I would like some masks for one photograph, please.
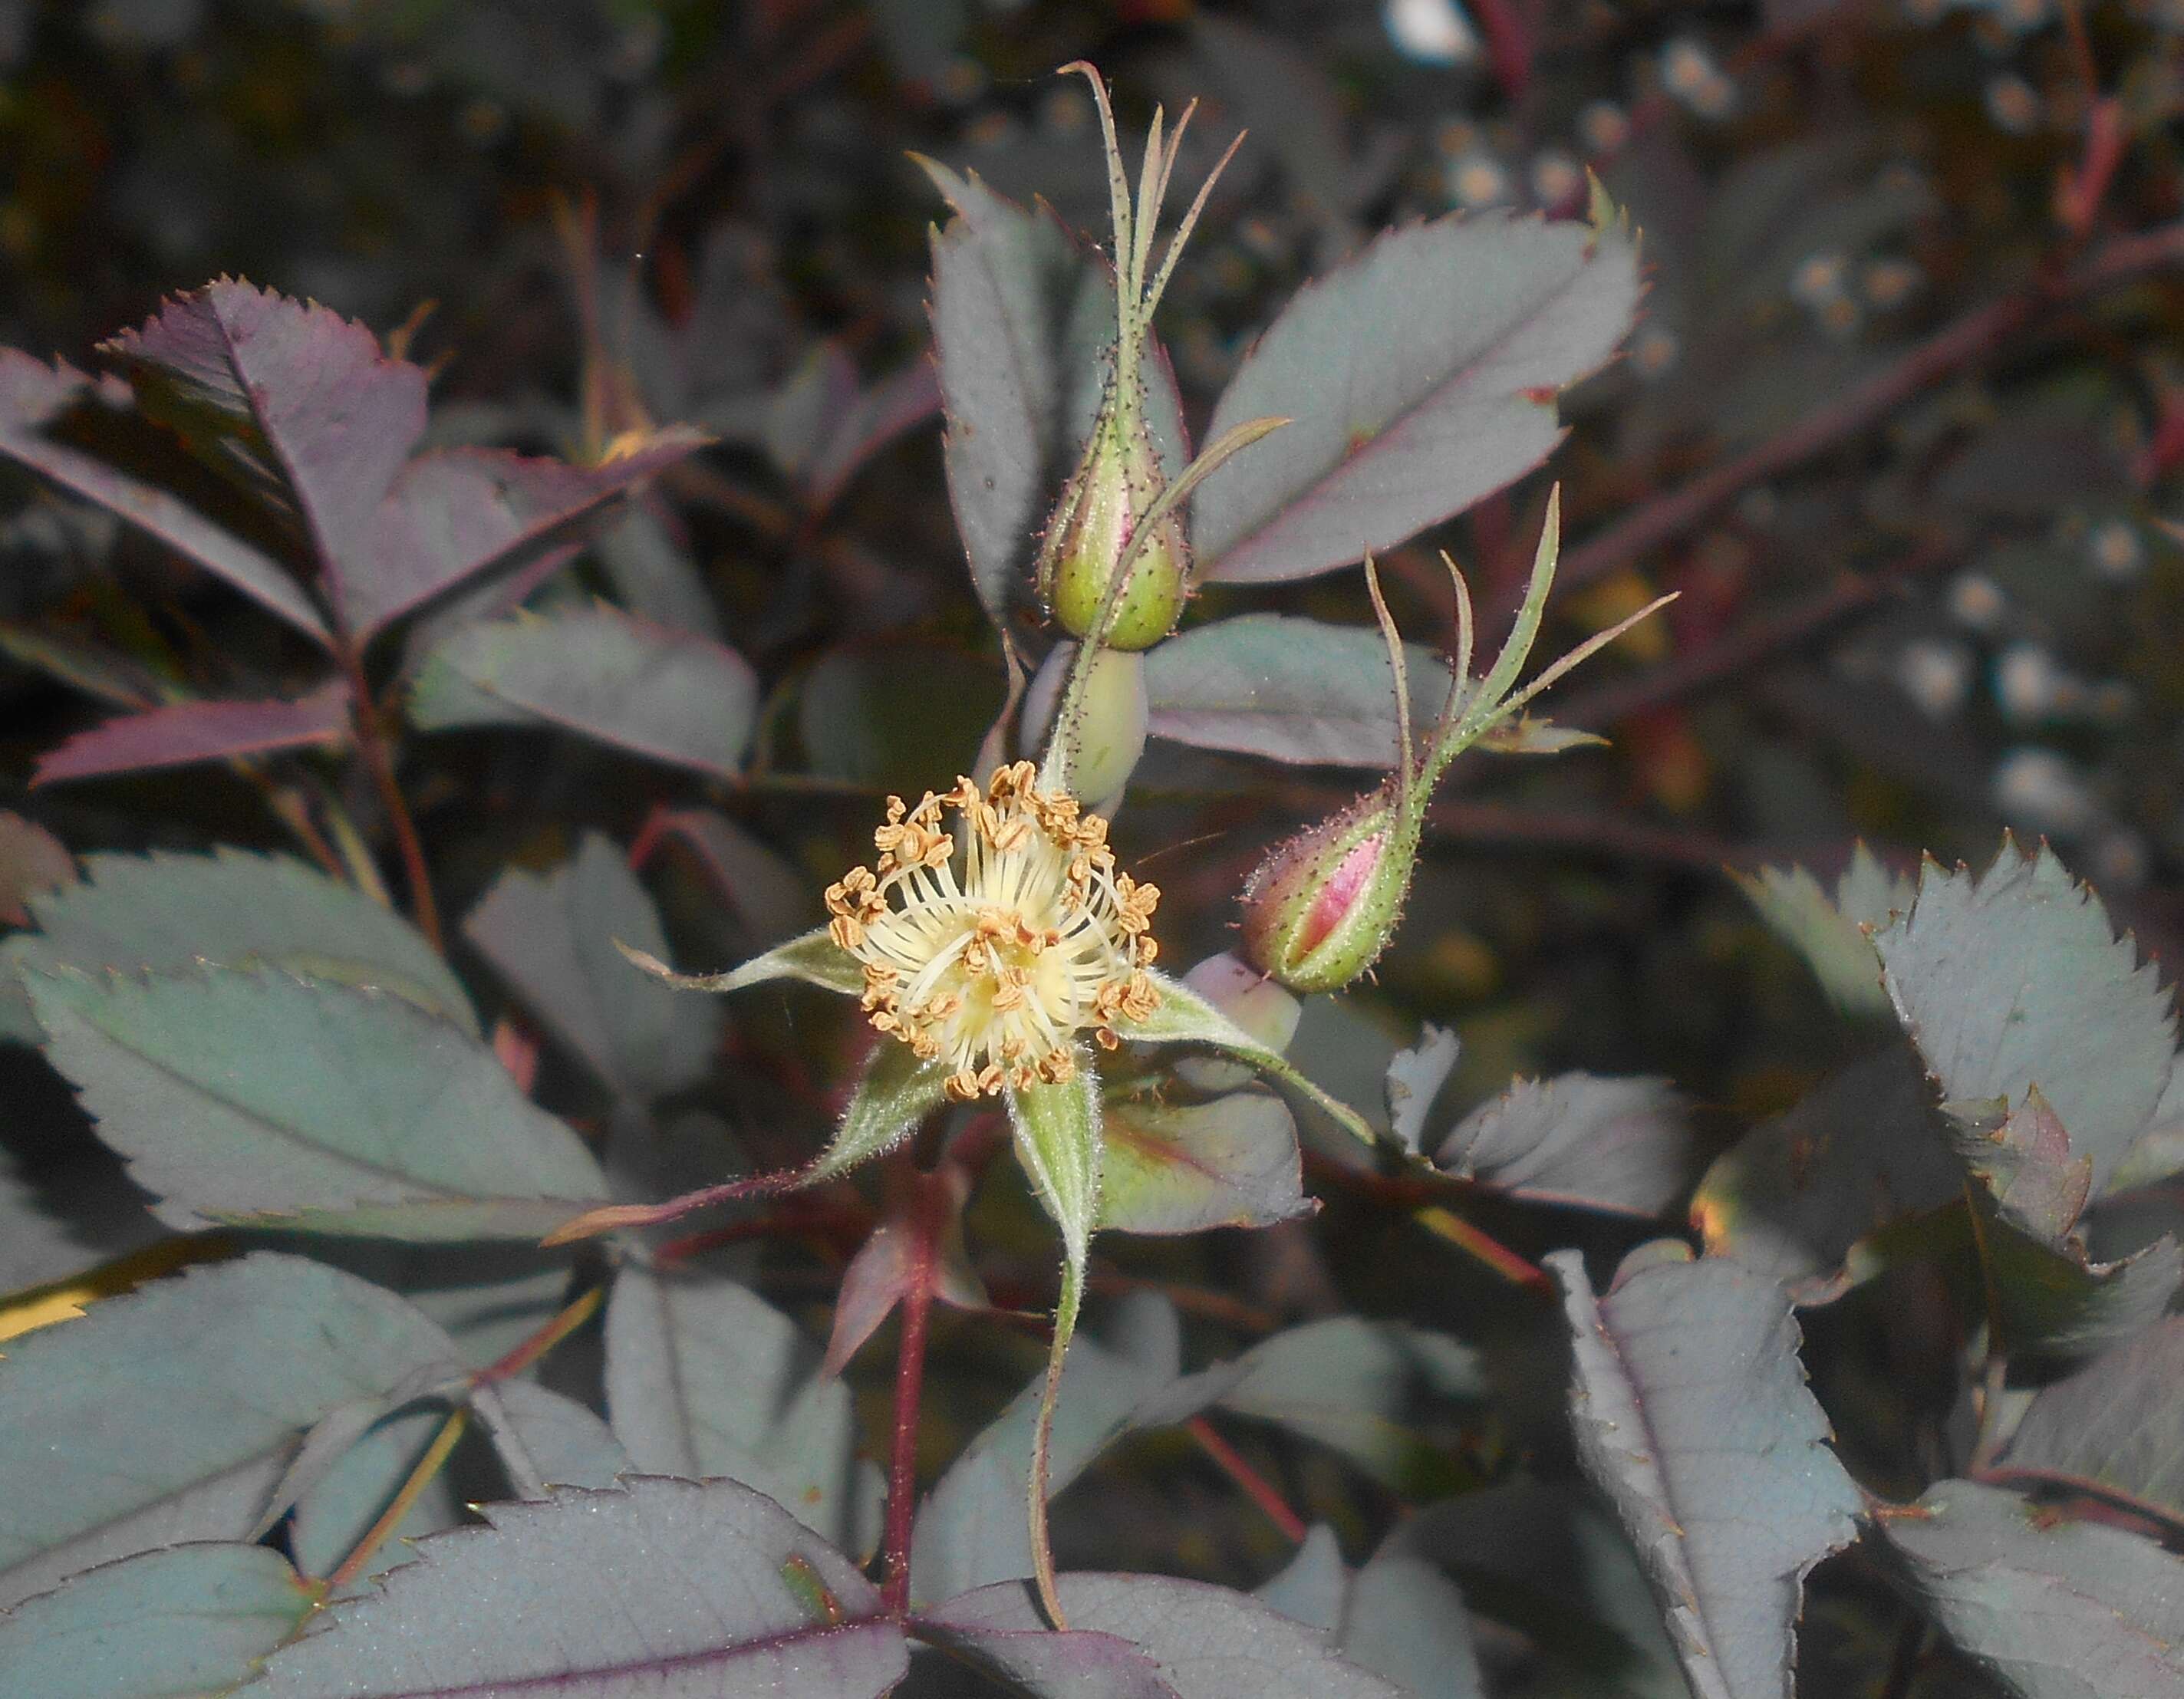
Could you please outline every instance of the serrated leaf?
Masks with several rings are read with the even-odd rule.
[[[1031,1576],[1033,1566],[1024,1510],[1035,1423],[1045,1378],[1042,1373],[1023,1387],[999,1417],[959,1452],[919,1508],[913,1535],[912,1601],[934,1602],[992,1583]],[[1057,1496],[1106,1447],[1136,1425],[1184,1420],[1220,1394],[1226,1379],[1180,1376],[1180,1330],[1173,1309],[1162,1300],[1141,1295],[1125,1301],[1102,1339],[1078,1335],[1064,1365],[1053,1428],[1049,1476],[1050,1496]]]
[[[10,1341],[0,1379],[12,1440],[0,1450],[0,1494],[9,1511],[0,1521],[0,1601],[18,1601],[89,1566],[159,1545],[247,1538],[269,1508],[266,1500],[310,1427],[349,1401],[383,1395],[415,1373],[454,1362],[452,1343],[422,1315],[393,1295],[314,1261],[262,1251],[237,1262],[202,1268],[99,1303],[83,1318]]]
[[[48,830],[11,811],[0,811],[0,923],[20,927],[31,924],[27,899],[75,885],[79,877],[75,861],[65,845]]]
[[[1508,483],[1542,461],[1561,437],[1555,394],[1607,361],[1628,331],[1639,293],[1635,250],[1625,238],[1574,223],[1549,224],[1490,214],[1441,219],[1385,233],[1359,255],[1297,293],[1249,354],[1217,404],[1209,437],[1248,419],[1280,415],[1297,421],[1209,477],[1191,504],[1201,575],[1214,581],[1294,579],[1346,565],[1400,543]]]
[[[278,560],[208,518],[175,494],[126,473],[54,434],[47,428],[73,406],[92,404],[92,380],[64,365],[52,369],[12,349],[0,349],[0,453],[44,476],[68,492],[121,517],[226,582],[323,645],[332,640],[323,616],[299,581]]]
[[[1793,1633],[1806,1574],[1819,1559],[1853,1540],[1862,1497],[1825,1442],[1829,1427],[1797,1362],[1798,1329],[1780,1287],[1730,1260],[1684,1261],[1641,1248],[1603,1298],[1595,1296],[1579,1251],[1556,1251],[1545,1261],[1562,1287],[1575,1353],[1571,1402],[1580,1460],[1589,1477],[1612,1501],[1640,1553],[1692,1691],[1701,1699],[1790,1699],[1796,1660]]]
[[[705,1077],[722,1022],[718,1006],[634,973],[616,947],[618,942],[656,955],[666,953],[666,937],[652,901],[621,851],[599,833],[586,833],[571,860],[543,877],[515,866],[504,872],[463,922],[464,933],[511,983],[537,1014],[588,1064],[603,1083],[620,1095],[648,1099],[679,1090]]]
[[[727,777],[738,773],[755,721],[759,686],[749,663],[733,649],[695,633],[673,631],[599,604],[542,615],[520,613],[511,619],[463,627],[430,652],[408,695],[410,719],[425,731],[481,725],[544,726],[572,733],[651,759]]]
[[[1405,1550],[1399,1536],[1392,1536],[1362,1568],[1354,1573],[1345,1566],[1331,1528],[1315,1524],[1288,1567],[1254,1591],[1258,1601],[1319,1631],[1359,1666],[1385,1678],[1414,1699],[1483,1699],[1485,1691],[1462,1596],[1437,1568]]]
[[[277,1699],[418,1699],[454,1693],[582,1692],[590,1699],[877,1699],[904,1675],[907,1659],[900,1627],[881,1615],[879,1596],[852,1565],[765,1497],[728,1480],[703,1483],[639,1478],[615,1490],[559,1490],[549,1501],[491,1506],[488,1528],[460,1529],[421,1544],[417,1561],[391,1572],[380,1592],[333,1607],[304,1639],[274,1655],[254,1693]],[[551,1625],[548,1631],[479,1633],[480,1622]]]
[[[1454,1031],[1427,1024],[1423,1027],[1418,1044],[1396,1052],[1386,1072],[1383,1093],[1392,1138],[1412,1156],[1421,1155],[1426,1122],[1436,1098],[1458,1060],[1462,1046]]]
[[[472,1401],[514,1485],[526,1496],[543,1496],[543,1489],[563,1486],[607,1488],[636,1466],[606,1422],[583,1404],[528,1380],[510,1379],[477,1388]]]
[[[1755,1128],[1708,1168],[1693,1198],[1691,1212],[1711,1255],[1727,1255],[1783,1282],[1800,1303],[1825,1301],[1845,1291],[1860,1273],[1845,1266],[1859,1243],[1892,1221],[1950,1206],[1963,1197],[1963,1173],[1933,1122],[1929,1089],[1914,1056],[1899,1044],[1847,1067],[1819,1084],[1787,1113]]]
[[[2087,1480],[2175,1513],[2184,1513],[2184,1401],[2177,1395],[2184,1382],[2184,1317],[2171,1317],[2036,1392],[2012,1435],[2002,1460],[2008,1467]]]
[[[2098,1524],[2061,1520],[2011,1493],[1965,1481],[1947,1479],[1932,1487],[1914,1505],[1877,1517],[1908,1592],[1960,1648],[2022,1699],[2169,1699],[2184,1686],[2184,1562],[2139,1535]]]
[[[1873,1015],[1887,1014],[1890,1006],[1869,928],[1877,930],[1911,906],[1916,888],[1914,880],[1891,873],[1860,842],[1831,899],[1807,869],[1766,867],[1755,875],[1731,874],[1770,927],[1804,957],[1831,1000],[1848,1013]]]
[[[1178,1699],[1233,1699],[1242,1692],[1260,1699],[1398,1699],[1399,1689],[1337,1655],[1318,1634],[1246,1596],[1203,1583],[1140,1575],[1077,1574],[1060,1578],[1060,1597],[1073,1633],[1114,1637],[1138,1648]],[[920,1630],[982,1657],[1045,1699],[1073,1699],[1081,1691],[1067,1661],[1024,1662],[1016,1655],[1045,1624],[1028,1588],[1005,1583],[958,1596],[919,1619]],[[1145,1691],[1118,1686],[1104,1691],[1126,1694]]]
[[[2045,847],[2028,856],[2008,843],[1985,874],[1925,865],[1912,909],[1874,936],[1892,1004],[1945,1098],[1962,1102],[2003,1098],[2014,1106],[2036,1082],[2069,1132],[2073,1149],[2092,1158],[2097,1194],[2151,1117],[2168,1082],[2176,1039],[2174,1017],[2153,966],[2137,963],[2131,942],[2115,938],[2102,905]]]
[[[1327,1445],[1396,1492],[1426,1496],[1456,1485],[1451,1465],[1433,1434],[1448,1405],[1479,1399],[1486,1390],[1482,1365],[1475,1351],[1443,1334],[1397,1323],[1345,1316],[1306,1324],[1273,1335],[1219,1369],[1231,1382],[1217,1396],[1223,1409],[1272,1423]]]
[[[298,1230],[433,1240],[538,1238],[602,1196],[606,1184],[595,1161],[568,1126],[531,1105],[488,1048],[404,1000],[377,991],[300,979],[282,972],[211,969],[160,978],[40,974],[29,985],[50,1061],[74,1083],[101,1137],[129,1159],[131,1176],[159,1196],[161,1218],[182,1228],[247,1222]]]
[[[1340,626],[1279,614],[1245,614],[1194,627],[1155,647],[1145,658],[1149,734],[1194,746],[1253,755],[1287,762],[1390,768],[1395,765],[1399,731],[1386,639],[1370,626]],[[1447,663],[1423,644],[1406,644],[1412,724],[1421,728],[1436,721],[1450,697],[1451,675]]]
[[[149,1551],[88,1571],[0,1615],[0,1691],[35,1699],[184,1699],[220,1692],[248,1680],[255,1663],[299,1626],[313,1602],[287,1560],[266,1546],[206,1541]]]
[[[475,1034],[478,1026],[466,992],[440,956],[404,919],[352,887],[335,882],[292,858],[220,847],[209,855],[94,854],[85,858],[82,883],[30,900],[40,933],[0,944],[0,966],[8,983],[0,1005],[18,1005],[34,1039],[36,1032],[16,976],[28,968],[172,972],[201,961],[235,968],[265,963],[319,978],[387,989]]]
[[[2109,1181],[2112,1194],[2152,1184],[2184,1170],[2184,1056],[2171,1065],[2170,1078],[2144,1132],[2126,1150]]]
[[[333,312],[226,279],[166,301],[151,320],[103,345],[128,370],[144,408],[274,510],[292,511],[306,551],[352,633],[359,638],[521,550],[542,547],[614,496],[703,445],[702,435],[679,429],[658,432],[589,468],[475,448],[445,449],[408,458],[426,425],[426,375],[417,365],[385,357],[370,330]]]
[[[848,1547],[861,1532],[855,1418],[847,1386],[821,1375],[821,1351],[790,1320],[738,1282],[702,1271],[649,1268],[632,1264],[618,1274],[607,1315],[607,1399],[613,1432],[640,1470],[694,1478],[725,1475],[766,1495],[822,1536]]]
[[[1434,1156],[1439,1167],[1529,1200],[1648,1215],[1658,1213],[1683,1192],[1692,1165],[1692,1140],[1685,1100],[1666,1079],[1649,1077],[1607,1078],[1575,1072],[1542,1081],[1518,1079],[1503,1095],[1474,1111],[1452,1130]]]
[[[1295,1119],[1279,1100],[1266,1093],[1242,1090],[1199,1105],[1165,1105],[1148,1100],[1109,1101],[1104,1113],[1104,1156],[1098,1223],[1101,1228],[1139,1234],[1180,1234],[1221,1226],[1259,1227],[1309,1213],[1312,1206],[1303,1193]]]
[[[205,700],[173,704],[109,720],[71,737],[40,756],[31,783],[34,787],[63,781],[196,764],[343,743],[351,733],[349,693],[345,682],[337,679],[301,698],[249,701]]]

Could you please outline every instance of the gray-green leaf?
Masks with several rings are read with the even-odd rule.
[[[491,1506],[488,1527],[456,1530],[421,1544],[417,1561],[393,1570],[380,1591],[335,1607],[313,1631],[270,1659],[253,1699],[421,1699],[451,1694],[581,1694],[593,1699],[878,1699],[905,1674],[907,1656],[900,1627],[881,1615],[878,1593],[851,1563],[769,1501],[738,1484],[638,1478],[614,1490],[563,1490],[547,1501]]]
[[[604,1195],[599,1166],[568,1126],[529,1103],[492,1052],[464,1031],[388,993],[300,979],[283,972],[211,969],[167,977],[39,975],[30,986],[53,1063],[74,1083],[102,1138],[129,1159],[132,1177],[159,1196],[161,1217],[181,1228],[248,1222],[299,1230],[423,1239],[536,1239]]]
[[[1897,1560],[1907,1589],[1958,1646],[2022,1699],[2170,1699],[2184,1690],[2184,1562],[2139,1535],[2098,1524],[2056,1520],[2013,1493],[1965,1481],[1947,1479],[1930,1489],[1914,1505],[1876,1518]]]
[[[2115,937],[2102,905],[2044,848],[2028,856],[2008,843],[1985,874],[1925,865],[1912,908],[1875,936],[1890,999],[1946,1099],[1964,1101],[2004,1098],[2014,1106],[2036,1082],[2067,1129],[2073,1149],[2092,1158],[2095,1193],[2103,1189],[2125,1150],[2148,1125],[2168,1082],[2176,1043],[2175,1020],[2154,966],[2138,963],[2131,941]]]
[[[1798,1329],[1781,1288],[1731,1260],[1690,1261],[1680,1245],[1638,1251],[1604,1297],[1595,1297],[1579,1251],[1555,1251],[1546,1261],[1563,1289],[1575,1352],[1572,1403],[1580,1459],[1589,1477],[1610,1497],[1638,1550],[1693,1692],[1702,1699],[1790,1699],[1796,1660],[1793,1631],[1807,1572],[1855,1536],[1860,1494],[1825,1443],[1829,1428],[1797,1361]]]

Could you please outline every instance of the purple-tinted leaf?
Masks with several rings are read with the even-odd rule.
[[[705,445],[708,439],[700,432],[670,426],[635,441],[606,460],[587,466],[484,449],[448,449],[425,454],[401,471],[375,521],[366,568],[353,573],[348,616],[359,635],[365,635],[465,580],[521,554],[549,549],[610,500]]]
[[[425,426],[427,380],[420,367],[387,358],[370,330],[325,307],[299,304],[237,280],[225,279],[169,299],[143,326],[114,337],[102,348],[123,365],[149,407],[159,406],[189,440],[201,423],[218,432],[217,447],[265,499],[292,505],[335,604],[354,626],[357,602],[378,567],[369,554],[380,504]]]
[[[916,1280],[920,1238],[929,1234],[931,1262],[926,1273],[933,1298],[963,1309],[985,1309],[991,1301],[966,1249],[961,1214],[970,1190],[971,1177],[961,1166],[950,1161],[907,1190],[867,1239],[844,1272],[837,1294],[833,1326],[822,1371],[827,1376],[838,1376]]]
[[[1438,1167],[1527,1199],[1646,1215],[1658,1213],[1683,1192],[1692,1167],[1692,1139],[1684,1100],[1665,1079],[1646,1077],[1617,1078],[1574,1072],[1541,1081],[1518,1079],[1502,1097],[1476,1110],[1453,1129],[1435,1156]]]
[[[1830,1429],[1797,1361],[1798,1329],[1780,1285],[1730,1260],[1691,1261],[1682,1245],[1664,1243],[1635,1251],[1605,1296],[1596,1299],[1579,1251],[1555,1251],[1546,1261],[1563,1288],[1575,1356],[1571,1401],[1580,1459],[1590,1479],[1611,1499],[1645,1566],[1692,1691],[1700,1699],[1791,1699],[1803,1578],[1819,1559],[1852,1540],[1863,1500],[1825,1441]]]
[[[507,870],[464,922],[463,930],[554,1031],[583,1058],[603,1083],[619,1095],[649,1099],[684,1089],[703,1078],[710,1064],[721,1018],[720,1006],[634,972],[616,947],[618,942],[657,955],[667,948],[656,910],[621,851],[599,834],[586,834],[572,861],[543,877],[518,866]]]
[[[1316,1524],[1289,1567],[1254,1592],[1259,1601],[1323,1633],[1356,1663],[1392,1681],[1412,1699],[1482,1699],[1485,1691],[1462,1595],[1438,1569],[1404,1548],[1400,1529],[1354,1574],[1345,1566],[1331,1529]]]
[[[412,686],[409,705],[411,721],[425,730],[491,724],[552,726],[662,761],[725,776],[736,773],[755,721],[759,686],[749,664],[733,650],[701,637],[649,624],[600,604],[544,616],[527,615],[458,631],[428,656]]]
[[[677,810],[660,816],[660,826],[690,847],[722,894],[728,900],[749,939],[761,949],[778,944],[804,932],[823,916],[814,883],[786,858],[724,815],[707,809]]]
[[[0,811],[0,922],[21,927],[31,923],[28,898],[58,890],[78,883],[75,861],[61,841],[43,827],[13,812]]]
[[[1908,1592],[1960,1648],[2024,1699],[2169,1699],[2184,1689],[2184,1561],[2138,1535],[2094,1523],[2063,1520],[2014,1494],[1962,1480],[1943,1480],[1915,1502],[1877,1518]]]
[[[86,453],[47,434],[45,427],[70,406],[92,394],[91,380],[67,367],[50,368],[14,350],[0,350],[0,453],[138,526],[322,643],[329,641],[326,622],[303,586],[281,563],[206,517],[171,493],[124,473]]]
[[[311,1260],[261,1252],[102,1301],[81,1319],[9,1342],[0,1377],[11,1439],[0,1451],[0,1483],[9,1512],[0,1522],[0,1602],[11,1603],[92,1564],[178,1540],[246,1539],[270,1507],[265,1501],[309,1429],[350,1400],[387,1390],[421,1368],[453,1361],[453,1346],[439,1329],[392,1293]]]
[[[279,972],[200,967],[167,977],[98,978],[66,971],[30,975],[31,1000],[47,1034],[47,1057],[75,1085],[103,1139],[130,1158],[132,1177],[159,1196],[161,1218],[184,1229],[245,1222],[302,1231],[433,1241],[539,1238],[603,1196],[606,1184],[590,1153],[566,1125],[530,1104],[493,1053],[469,1034],[397,995]]]
[[[1089,1643],[1094,1635],[1135,1646],[1176,1699],[1401,1699],[1401,1690],[1340,1657],[1320,1635],[1249,1596],[1203,1583],[1143,1575],[1078,1574],[1060,1578],[1060,1599],[1073,1633],[1089,1636],[1082,1652],[1057,1657],[1028,1647],[1025,1637],[1045,1626],[1029,1588],[1006,1582],[956,1597],[917,1620],[919,1631],[986,1658],[1043,1699],[1074,1699],[1081,1691],[1134,1699],[1162,1690],[1124,1682],[1112,1647]],[[1098,1685],[1082,1690],[1071,1680],[1076,1668],[1085,1669]]]
[[[1539,465],[1560,438],[1556,393],[1606,362],[1628,331],[1639,293],[1635,249],[1624,237],[1580,224],[1524,221],[1494,214],[1417,225],[1382,236],[1362,253],[1298,293],[1253,349],[1217,404],[1209,436],[1255,417],[1286,416],[1295,421],[1212,475],[1192,499],[1193,537],[1204,576],[1215,580],[1296,579],[1353,562],[1459,511]]]
[[[1283,615],[1252,613],[1195,627],[1155,648],[1145,658],[1150,734],[1196,746],[1256,755],[1283,761],[1386,768],[1394,766],[1398,738],[1395,691],[1385,639],[1368,626],[1345,627]],[[1447,664],[1422,644],[1406,645],[1412,726],[1429,727],[1446,705],[1451,677]]]
[[[2171,1317],[2038,1391],[2012,1436],[2003,1460],[2007,1466],[2090,1481],[2175,1513],[2184,1513],[2184,1317]]]
[[[144,404],[265,502],[292,512],[343,621],[359,641],[417,605],[522,549],[543,547],[604,502],[703,444],[702,434],[674,427],[629,443],[599,465],[585,468],[490,449],[442,449],[409,460],[426,424],[426,378],[419,366],[387,357],[370,330],[324,307],[298,303],[235,280],[170,298],[145,326],[112,339],[104,348],[126,367]]]
[[[460,1529],[429,1540],[375,1593],[333,1607],[307,1635],[270,1657],[255,1689],[270,1699],[419,1699],[454,1694],[583,1694],[587,1699],[878,1699],[905,1674],[903,1630],[882,1615],[879,1596],[853,1565],[766,1499],[731,1481],[705,1483],[638,1478],[614,1490],[558,1490],[549,1501],[491,1506],[488,1528]],[[480,1623],[538,1624],[538,1631],[480,1634]]]
[[[33,785],[141,770],[174,766],[341,743],[350,734],[349,694],[345,682],[337,680],[300,699],[247,702],[212,700],[176,704],[112,720],[72,737],[39,759]]]
[[[921,357],[862,392],[835,423],[821,447],[800,474],[806,498],[815,510],[829,508],[858,471],[894,439],[922,425],[939,412],[941,404],[938,374],[932,361]]]
[[[2036,1083],[2067,1130],[2073,1150],[2091,1157],[2097,1193],[2151,1118],[2167,1085],[2176,1044],[2174,1013],[2153,964],[2139,962],[2131,940],[2117,938],[2100,903],[2045,847],[2028,856],[2008,842],[1984,874],[1926,863],[1911,909],[1874,936],[1892,1004],[1945,1099],[1964,1103],[2003,1098],[2014,1108]]]
[[[1690,1212],[1711,1254],[1727,1254],[1786,1284],[1797,1303],[1823,1302],[1842,1294],[1865,1270],[1845,1266],[1858,1244],[1892,1221],[1950,1206],[1963,1196],[1963,1173],[1933,1122],[1929,1091],[1914,1056],[1899,1044],[1853,1065],[1820,1083],[1789,1112],[1753,1129],[1710,1167],[1695,1193]]]
[[[1151,1100],[1110,1101],[1106,1109],[1100,1224],[1104,1228],[1144,1234],[1184,1234],[1219,1226],[1258,1227],[1309,1213],[1312,1206],[1303,1195],[1295,1121],[1284,1105],[1271,1094],[1247,1089],[1201,1105],[1164,1106]]]
[[[1950,1142],[1973,1176],[1986,1188],[1999,1220],[2044,1245],[2059,1248],[2084,1210],[2091,1184],[2091,1159],[2074,1153],[2068,1134],[2036,1084],[2029,1088],[2024,1103],[2012,1114],[2002,1104],[1949,1106]]]
[[[167,682],[119,651],[13,623],[0,621],[0,652],[30,669],[114,707],[135,710],[158,705],[170,687]]]

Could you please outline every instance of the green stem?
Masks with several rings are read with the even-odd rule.
[[[1049,1530],[1048,1504],[1052,1429],[1066,1354],[1077,1321],[1085,1276],[1083,1258],[1072,1256],[1064,1265],[1048,1363],[1034,1437],[1028,1495],[1028,1527],[1035,1583],[1043,1611],[1055,1630],[1067,1630],[1067,1623],[1059,1600]]]

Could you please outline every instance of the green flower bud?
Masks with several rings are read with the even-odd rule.
[[[1396,926],[1415,866],[1419,833],[1393,780],[1274,849],[1246,882],[1242,900],[1242,954],[1253,966],[1295,992],[1309,993],[1337,990],[1369,969],[1384,951]]]
[[[1112,816],[1146,743],[1149,712],[1144,657],[1139,654],[1103,649],[1094,653],[1074,709],[1072,787],[1095,812]],[[1050,728],[1067,676],[1077,660],[1078,644],[1058,643],[1031,682],[1023,704],[1026,744],[1038,743]]]
[[[1166,484],[1136,396],[1123,394],[1119,383],[1112,385],[1079,465],[1057,504],[1043,544],[1037,572],[1039,593],[1064,630],[1080,640],[1093,635],[1103,600],[1139,523],[1162,494]],[[1180,517],[1171,510],[1138,554],[1106,635],[1106,647],[1128,651],[1148,649],[1173,632],[1187,596],[1190,562]]]

